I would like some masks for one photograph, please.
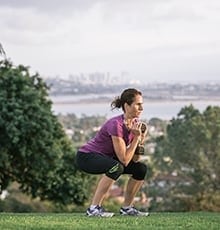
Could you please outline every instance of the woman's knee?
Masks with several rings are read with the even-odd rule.
[[[137,180],[144,180],[145,177],[147,173],[147,166],[144,164],[139,162],[139,164],[137,164],[135,170],[133,174],[133,178]]]
[[[106,172],[106,176],[110,177],[111,179],[116,180],[120,177],[124,170],[124,166],[120,163],[118,162]]]

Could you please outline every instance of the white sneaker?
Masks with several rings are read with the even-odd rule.
[[[86,215],[88,216],[92,216],[107,217],[111,217],[115,214],[111,212],[106,212],[103,207],[97,205],[96,207],[92,209],[90,208],[87,209]]]
[[[120,214],[123,215],[138,216],[149,216],[149,212],[142,212],[133,207],[125,208],[122,207],[120,210]]]

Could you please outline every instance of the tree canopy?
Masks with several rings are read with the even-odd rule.
[[[0,62],[0,190],[6,189],[10,182],[16,181],[20,184],[22,191],[32,195],[34,197],[38,197],[62,203],[75,203],[80,204],[84,202],[88,195],[86,187],[89,177],[77,170],[75,163],[75,151],[70,141],[66,136],[62,126],[52,111],[52,103],[48,97],[48,88],[38,73],[31,75],[28,67],[21,65],[15,66],[8,60],[4,60]]]
[[[220,166],[219,168],[220,160],[220,107],[216,106],[208,106],[203,113],[194,108],[192,105],[181,109],[176,118],[172,119],[170,123],[167,127],[167,135],[162,138],[158,139],[158,144],[154,159],[159,170],[163,172],[163,174],[170,177],[163,177],[165,181],[169,181],[170,188],[169,192],[164,188],[163,190],[168,193],[167,197],[172,196],[171,203],[175,204],[174,199],[177,199],[185,204],[187,209],[202,209],[219,210],[218,205],[220,201]]]

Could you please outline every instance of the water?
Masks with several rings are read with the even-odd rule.
[[[85,96],[65,96],[51,97],[53,104],[52,109],[55,114],[69,114],[73,113],[77,116],[80,117],[84,115],[87,116],[102,116],[111,117],[118,114],[121,114],[121,110],[115,110],[111,111],[110,102],[111,104],[111,99],[107,102],[96,102],[97,95],[87,95]],[[189,106],[191,104],[197,109],[199,109],[202,113],[209,105],[214,106],[220,106],[220,99],[215,101],[162,101],[152,102],[146,101],[144,104],[144,110],[142,114],[142,119],[148,120],[154,117],[161,118],[159,119],[169,120],[177,116],[178,112],[185,106]],[[85,99],[89,97],[90,99],[94,97],[94,102],[88,102],[90,103],[82,102],[78,103],[81,99]]]

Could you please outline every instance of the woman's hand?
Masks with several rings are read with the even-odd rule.
[[[130,131],[134,134],[134,135],[139,137],[140,135],[140,138],[142,134],[141,129],[141,123],[137,122],[137,121],[135,118],[132,122]]]
[[[140,155],[136,154],[135,153],[132,159],[134,162],[138,162],[140,159]]]
[[[140,144],[143,144],[145,139],[148,132],[148,127],[146,123],[141,122],[141,133]]]

